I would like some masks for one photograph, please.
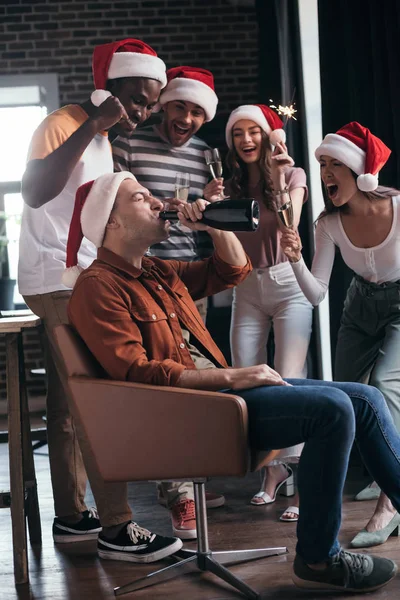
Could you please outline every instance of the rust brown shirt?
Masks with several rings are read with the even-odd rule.
[[[111,378],[160,385],[175,385],[183,370],[196,368],[182,333],[182,327],[190,332],[192,343],[218,367],[227,367],[226,361],[205,326],[193,301],[239,284],[251,270],[250,260],[245,267],[232,266],[223,261],[216,252],[210,258],[192,263],[143,257],[141,269],[136,268],[119,256],[104,248],[99,248],[97,259],[80,276],[72,293],[68,308],[69,320],[98,361]]]

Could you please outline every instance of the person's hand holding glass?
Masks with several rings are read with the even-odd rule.
[[[225,199],[222,174],[223,174],[223,169],[221,157],[218,148],[213,149],[208,149],[204,151],[205,160],[213,179],[204,187],[203,195],[205,199],[211,202]]]

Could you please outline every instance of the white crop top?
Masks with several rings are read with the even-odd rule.
[[[303,258],[299,262],[291,264],[299,285],[307,299],[314,305],[318,305],[324,298],[328,288],[335,255],[335,245],[339,248],[344,261],[350,269],[368,281],[380,284],[400,280],[400,229],[399,212],[400,196],[396,196],[392,198],[393,212],[393,219],[391,229],[385,240],[378,245],[370,248],[360,248],[353,245],[345,233],[339,212],[327,216],[318,221],[315,234],[316,247],[311,272],[305,264]]]

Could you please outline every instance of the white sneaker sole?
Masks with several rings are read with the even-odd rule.
[[[65,535],[57,534],[53,534],[53,539],[55,543],[77,543],[87,541],[97,540],[99,532],[101,532],[101,528],[92,533],[76,534]]]
[[[139,563],[151,563],[160,560],[173,554],[182,548],[182,541],[178,538],[174,543],[155,552],[145,555],[135,555],[134,552],[126,552],[110,551],[98,549],[98,556],[103,559]]]
[[[184,540],[193,539],[197,539],[197,530],[195,529],[191,530],[177,529],[173,526],[173,535],[179,538]]]

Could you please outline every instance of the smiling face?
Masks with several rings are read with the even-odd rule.
[[[107,232],[114,232],[118,239],[124,243],[130,244],[133,242],[145,248],[153,244],[164,240],[168,237],[169,223],[159,218],[160,211],[164,208],[163,202],[152,196],[148,190],[136,181],[129,179],[125,179],[120,185],[107,227]]]
[[[110,92],[118,98],[124,107],[131,121],[137,125],[142,123],[149,118],[158,100],[161,89],[161,83],[153,79],[138,77],[127,77],[108,81],[107,86]],[[130,128],[123,120],[113,126],[114,132],[118,135],[130,136],[133,132]]]
[[[232,133],[233,145],[240,159],[247,164],[258,162],[260,159],[262,151],[263,139],[261,127],[253,121],[245,119],[241,119],[235,123],[232,129]]]
[[[163,132],[173,147],[174,146],[179,147],[186,143],[193,135],[195,135],[204,123],[206,118],[205,112],[203,108],[196,104],[188,101],[179,100],[175,100],[166,103],[163,108],[164,112],[162,127]]]
[[[320,170],[321,178],[323,182],[328,196],[334,206],[338,207],[343,206],[349,202],[359,191],[357,187],[356,181],[351,170],[339,160],[322,154],[319,159],[320,165]]]

